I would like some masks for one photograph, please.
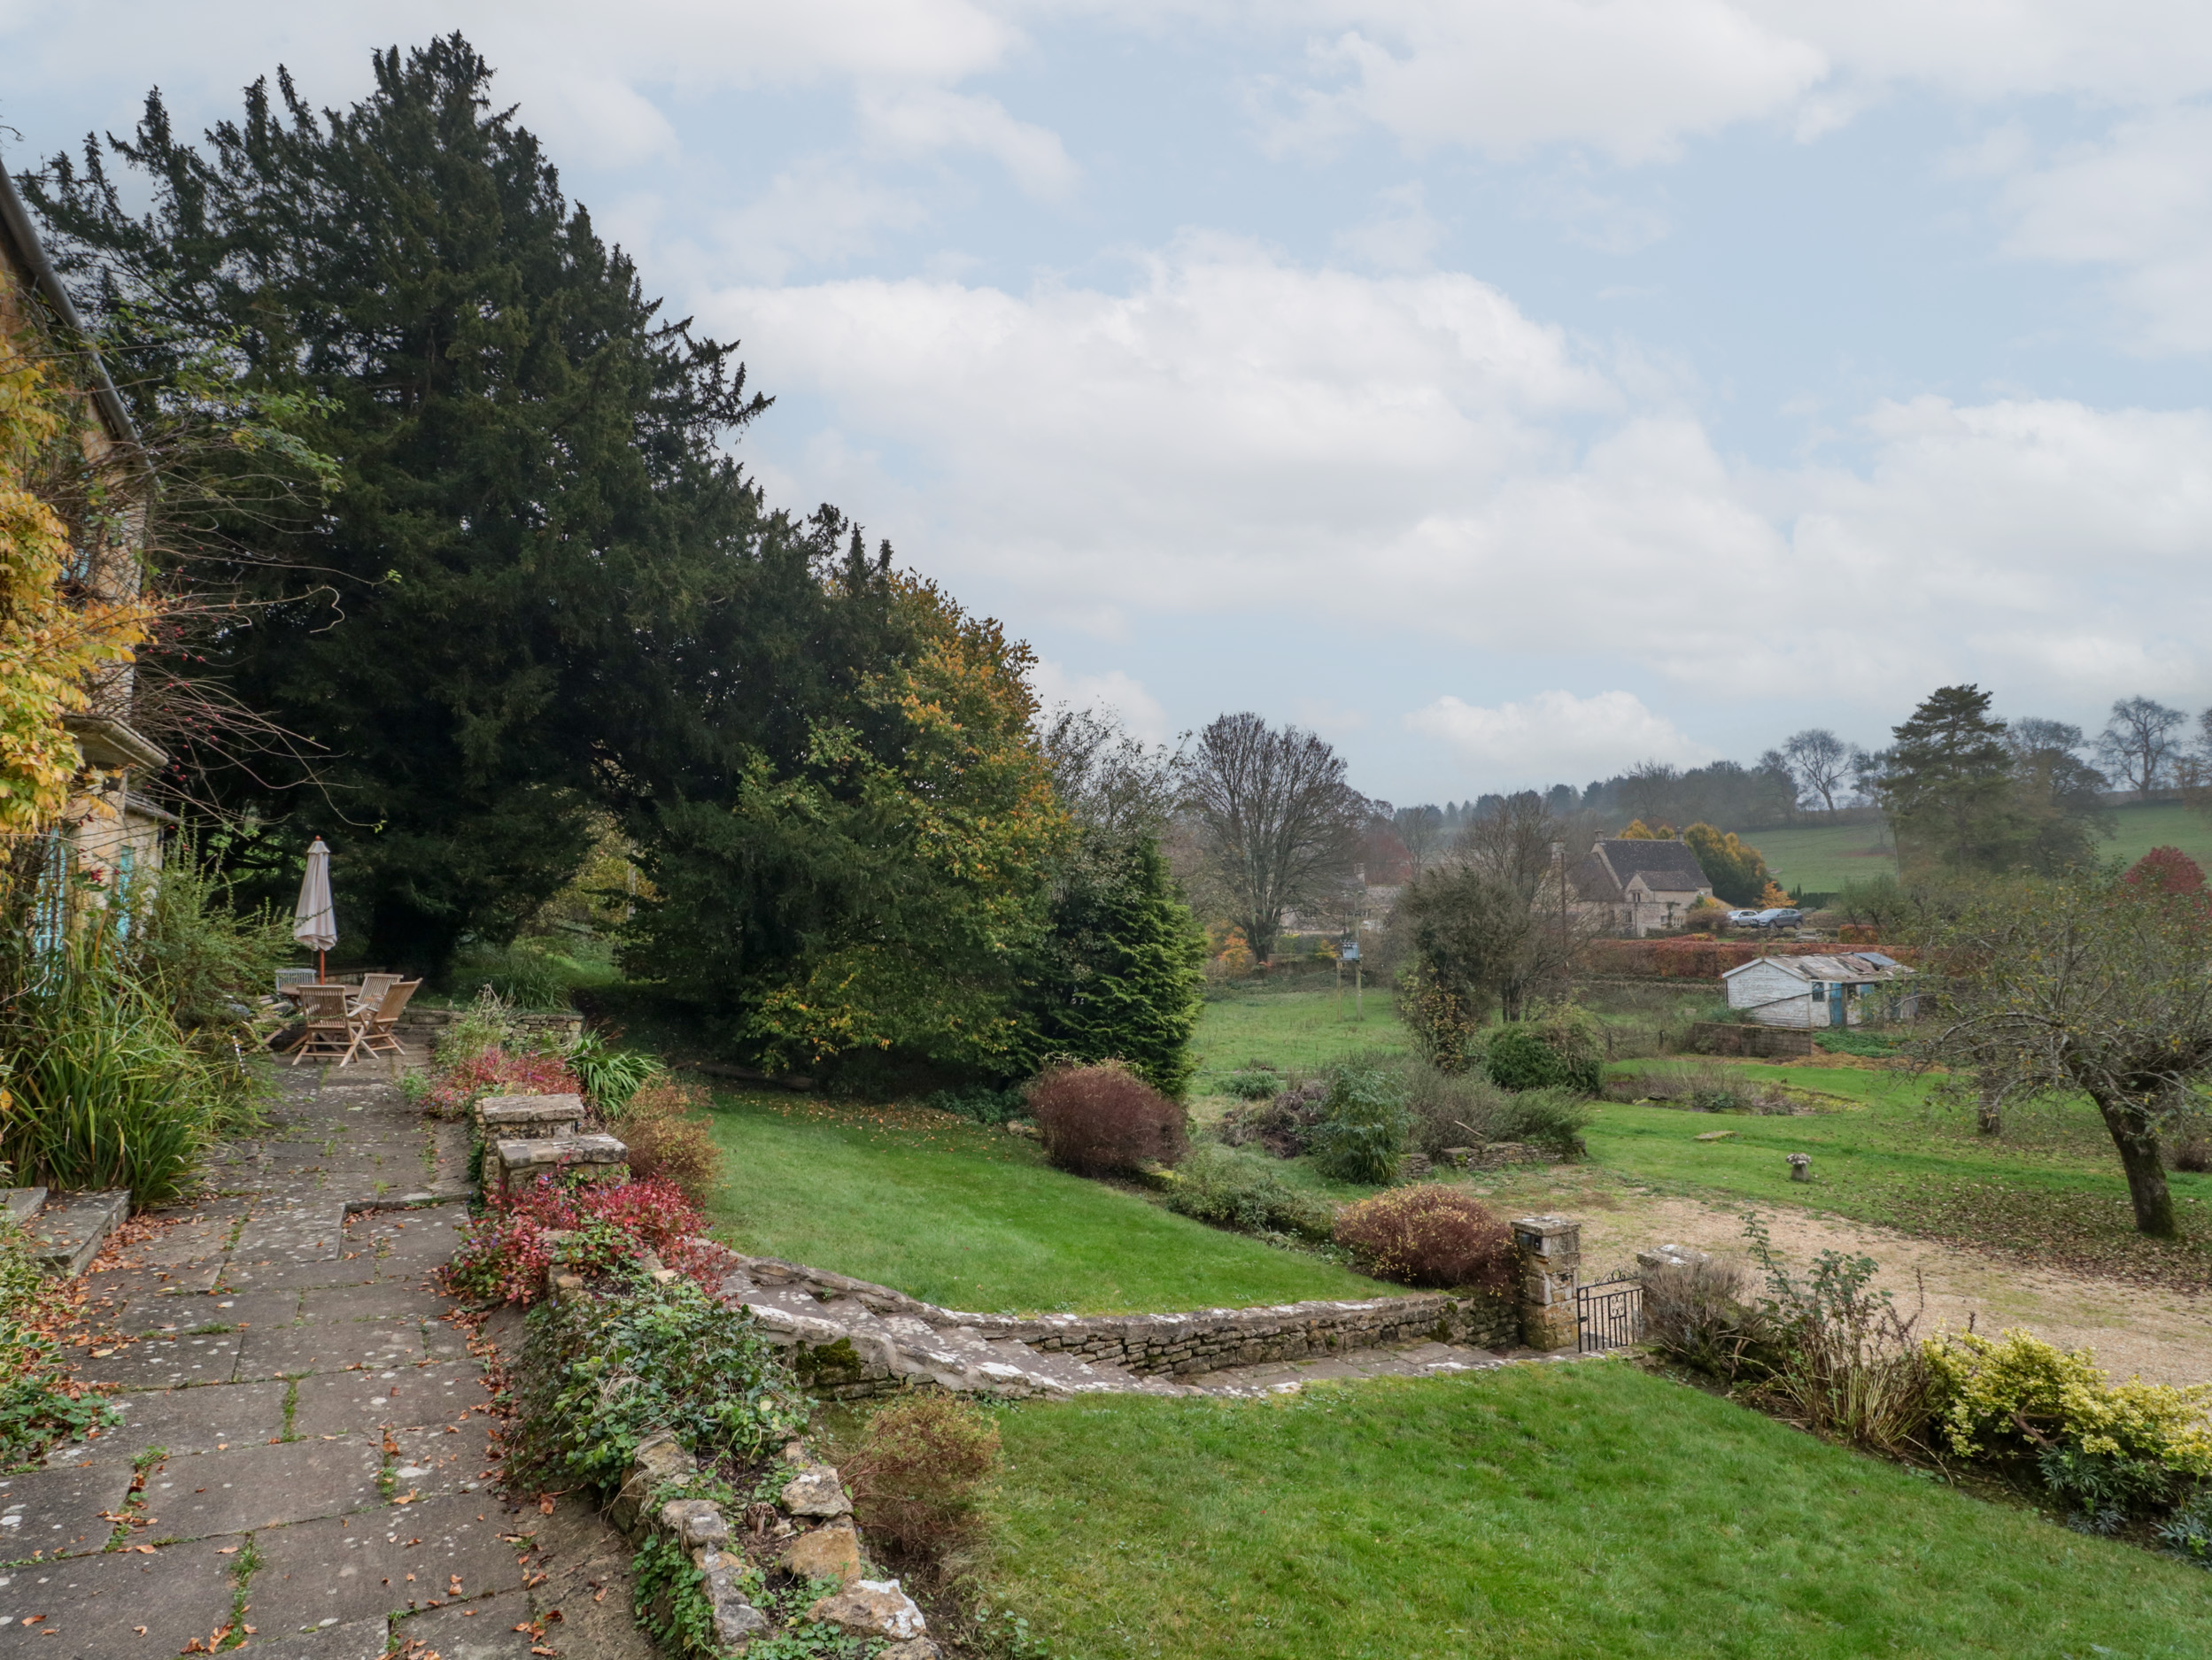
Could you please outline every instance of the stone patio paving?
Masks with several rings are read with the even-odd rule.
[[[100,1332],[78,1369],[84,1380],[117,1386],[124,1424],[0,1483],[0,1655],[159,1660],[244,1640],[246,1650],[306,1660],[371,1660],[396,1650],[428,1660],[541,1660],[548,1655],[643,1660],[654,1653],[630,1618],[629,1546],[587,1506],[560,1499],[550,1515],[500,1494],[485,1373],[429,1277],[452,1252],[466,1196],[466,1143],[459,1127],[426,1121],[383,1073],[282,1068],[276,1128],[265,1139],[224,1149],[202,1201],[163,1215],[151,1239],[110,1255],[87,1278]]]

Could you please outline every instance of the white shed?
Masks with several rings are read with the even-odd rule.
[[[1747,1011],[1758,1023],[1800,1029],[1837,1027],[1862,1023],[1861,1000],[1870,988],[1891,987],[1910,977],[1914,971],[1880,953],[1760,957],[1723,974],[1729,1008]],[[1883,1001],[1902,1001],[1901,1014],[1911,1014],[1911,996],[1892,994]]]

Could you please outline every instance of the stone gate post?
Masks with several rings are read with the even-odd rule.
[[[1540,1216],[1517,1219],[1511,1224],[1522,1262],[1520,1300],[1524,1344],[1536,1350],[1551,1351],[1578,1347],[1578,1327],[1575,1299],[1581,1257],[1580,1223],[1558,1216]]]

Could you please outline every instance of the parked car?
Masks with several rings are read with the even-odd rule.
[[[1802,921],[1801,910],[1791,907],[1776,907],[1758,912],[1752,925],[1770,930],[1779,928],[1796,928]]]
[[[1729,910],[1725,920],[1728,925],[1734,927],[1754,927],[1760,925],[1760,911],[1744,907]]]

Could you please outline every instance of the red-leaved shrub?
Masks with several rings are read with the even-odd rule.
[[[465,1117],[480,1098],[499,1093],[535,1094],[582,1093],[582,1085],[556,1055],[509,1054],[495,1045],[455,1062],[441,1070],[423,1098],[424,1109],[435,1116],[452,1118]]]
[[[1424,1185],[1388,1190],[1350,1206],[1339,1216],[1334,1231],[1336,1242],[1357,1253],[1380,1276],[1418,1286],[1442,1288],[1475,1287],[1496,1292],[1509,1288],[1517,1265],[1511,1231],[1504,1222],[1464,1191],[1438,1185]]]
[[[1026,1089],[1025,1100],[1049,1161],[1063,1170],[1092,1176],[1133,1171],[1149,1162],[1173,1165],[1187,1149],[1185,1111],[1120,1065],[1108,1064],[1055,1068],[1039,1076]]]
[[[450,1292],[470,1301],[529,1303],[543,1293],[545,1270],[555,1260],[581,1272],[603,1272],[651,1250],[668,1266],[712,1286],[720,1255],[704,1238],[706,1217],[672,1182],[658,1179],[609,1183],[573,1182],[547,1172],[528,1186],[492,1199],[484,1215],[470,1223],[445,1276]],[[571,1236],[562,1242],[548,1237],[557,1233]]]

